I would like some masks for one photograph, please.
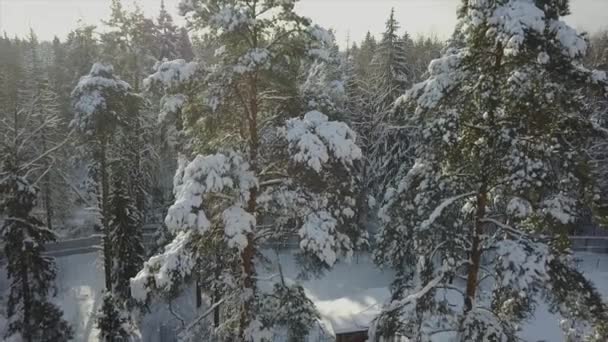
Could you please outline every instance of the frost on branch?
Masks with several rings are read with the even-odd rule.
[[[194,160],[187,164],[182,160],[174,181],[175,203],[169,208],[165,223],[170,231],[175,232],[187,230],[195,230],[202,234],[210,228],[210,223],[204,210],[205,205],[210,205],[203,202],[205,194],[221,193],[227,196],[231,196],[234,203],[246,203],[249,194],[249,190],[257,184],[255,177],[249,170],[248,164],[239,156],[235,154],[226,155],[219,153],[214,155],[204,156],[197,156]]]
[[[333,121],[328,121],[327,116],[317,111],[311,111],[305,115],[303,119],[297,118],[288,120],[286,124],[286,137],[289,143],[289,147],[292,152],[291,158],[297,163],[303,163],[317,172],[321,172],[322,167],[332,159],[335,159],[346,166],[351,166],[354,161],[361,159],[362,155],[361,149],[356,144],[356,133],[348,127],[345,123]]]

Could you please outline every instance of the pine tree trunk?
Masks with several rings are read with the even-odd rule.
[[[21,268],[20,272],[21,282],[21,288],[23,300],[23,324],[21,333],[24,341],[28,342],[32,342],[33,340],[32,334],[35,327],[30,326],[31,324],[31,310],[32,308],[30,288],[29,286],[28,265],[27,259],[25,256],[21,262]],[[24,238],[21,243],[25,243]]]
[[[101,207],[102,216],[103,234],[104,234],[103,241],[104,266],[106,291],[112,292],[112,252],[110,235],[109,218],[108,206],[109,196],[109,185],[107,165],[107,141],[105,137],[101,143],[100,159],[101,185],[101,196],[102,200]]]
[[[475,226],[474,224],[472,235],[473,235],[471,251],[471,262],[468,271],[464,312],[465,316],[471,311],[476,294],[478,283],[478,278],[481,261],[481,256],[482,252],[480,244],[481,244],[481,236],[483,233],[483,221],[486,212],[487,200],[486,186],[484,183],[477,194],[477,204]]]
[[[199,309],[202,305],[201,285],[197,277],[197,279],[195,283],[195,292],[196,308]]]
[[[464,314],[465,316],[472,310],[478,286],[479,271],[481,266],[481,258],[482,254],[481,243],[481,237],[484,232],[484,224],[483,220],[485,217],[487,209],[487,203],[488,181],[486,176],[482,176],[481,185],[477,194],[476,205],[475,223],[472,231],[473,238],[471,250],[471,264],[468,271],[465,303],[464,308]],[[503,53],[502,45],[499,42],[496,47],[495,61],[493,67],[494,74],[498,74],[501,68]],[[496,99],[490,97],[488,110],[489,122],[491,128],[494,124],[494,116],[497,106]],[[482,172],[488,173],[493,161],[492,155],[484,155],[481,163],[482,167]],[[488,138],[488,146],[494,146],[494,137],[490,135]],[[498,89],[497,78],[494,76],[494,89]]]
[[[213,301],[213,305],[215,306],[213,314],[214,320],[214,328],[218,328],[220,324],[220,310],[221,304],[217,304],[220,302],[222,295],[219,288],[216,284],[214,287]],[[216,266],[214,272],[215,280],[218,284],[221,279],[221,269]],[[222,261],[219,253],[216,253],[215,258],[215,265],[220,265]]]
[[[241,254],[241,258],[244,275],[243,282],[245,297],[241,311],[239,336],[244,342],[244,331],[249,325],[251,321],[251,317],[254,307],[255,289],[255,270],[254,259],[256,252],[255,241],[253,232],[247,235],[247,244]],[[248,115],[249,131],[250,167],[252,172],[257,176],[258,168],[258,151],[259,143],[257,121],[258,108],[257,87],[257,74],[254,73],[251,77],[250,82],[250,92],[249,111]],[[251,188],[247,211],[255,217],[257,208],[257,188]]]
[[[50,178],[50,177],[49,173],[45,176],[45,180],[43,184],[44,194],[44,200],[46,212],[46,218],[47,228],[51,230],[53,229],[52,221],[54,213],[53,211],[52,202]]]
[[[44,176],[43,187],[43,197],[44,205],[46,213],[46,218],[47,228],[51,230],[53,229],[52,225],[53,213],[52,200],[51,191],[51,187],[50,172],[46,172],[48,173]],[[47,150],[47,140],[45,135],[43,133],[42,138],[42,150],[45,151]],[[46,167],[50,167],[49,165],[45,165]]]

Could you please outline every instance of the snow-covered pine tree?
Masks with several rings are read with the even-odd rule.
[[[199,154],[190,161],[182,157],[175,179],[175,201],[164,221],[175,237],[163,253],[150,259],[132,283],[132,295],[143,300],[154,290],[171,290],[189,278],[213,275],[204,290],[221,308],[222,321],[215,333],[243,341],[270,340],[276,328],[300,324],[309,327],[311,315],[295,315],[288,324],[264,309],[274,294],[259,290],[256,267],[262,262],[259,246],[270,241],[298,240],[302,254],[316,267],[331,267],[343,256],[348,257],[365,238],[354,223],[355,187],[353,164],[361,158],[361,151],[355,144],[356,134],[343,123],[328,120],[327,116],[317,111],[304,112],[299,104],[295,74],[303,65],[303,58],[326,58],[332,41],[329,33],[293,12],[295,1],[242,1],[197,0],[182,2],[181,9],[194,26],[215,34],[220,45],[211,64],[204,68],[205,78],[198,78],[201,103],[196,101],[187,102],[204,114],[189,126],[190,133],[202,135],[195,150],[213,153],[205,156]],[[176,77],[152,76],[164,82],[178,82],[191,66],[183,61],[167,66]],[[287,298],[299,298],[297,302],[304,303],[303,291],[289,291]]]
[[[129,193],[128,187],[125,181],[128,178],[124,169],[116,164],[113,168],[113,181],[111,193],[109,213],[110,217],[109,223],[110,227],[110,240],[112,245],[113,261],[113,275],[112,277],[114,284],[113,292],[118,300],[127,304],[130,299],[130,279],[136,275],[143,265],[144,259],[143,233],[141,223],[141,215]],[[120,162],[126,164],[126,162],[122,161]]]
[[[160,28],[150,19],[145,17],[142,11],[137,5],[133,11],[124,10],[121,0],[113,0],[111,6],[111,17],[105,24],[110,30],[102,35],[102,44],[104,51],[104,60],[112,64],[133,88],[133,92],[138,93],[143,80],[157,61],[159,51],[158,30],[163,29],[168,36],[171,28],[170,17],[165,10],[159,19],[163,22],[164,27]],[[146,214],[146,191],[152,188],[151,180],[157,176],[156,161],[154,157],[157,143],[156,124],[153,113],[148,107],[144,101],[135,101],[137,97],[132,97],[133,101],[126,107],[124,127],[122,131],[123,139],[129,142],[125,144],[121,156],[131,166],[129,174],[128,184],[135,200],[137,208],[142,214]]]
[[[108,157],[109,153],[109,143],[120,124],[124,123],[128,105],[139,99],[134,99],[130,85],[114,75],[112,66],[95,63],[88,75],[82,77],[72,93],[73,105],[75,116],[71,124],[76,130],[80,132],[99,173],[95,177],[95,181],[98,186],[97,194],[104,235],[104,260],[105,284],[108,291],[112,291],[112,257],[109,222],[110,218],[109,208],[110,186]]]
[[[568,1],[501,0],[497,1],[464,1],[459,14],[460,40],[440,58],[431,63],[429,79],[413,87],[399,102],[415,114],[415,123],[421,126],[417,162],[386,196],[386,201],[380,213],[383,221],[376,258],[381,265],[393,267],[399,272],[392,287],[392,298],[377,320],[376,334],[400,334],[418,341],[441,337],[457,341],[516,341],[519,324],[533,314],[536,301],[544,300],[563,317],[562,325],[571,339],[578,334],[587,340],[602,341],[608,337],[608,309],[593,285],[578,272],[567,252],[568,232],[585,206],[594,206],[601,198],[588,171],[588,156],[582,150],[594,130],[583,105],[581,88],[597,85],[604,91],[608,90],[606,73],[585,69],[580,63],[587,46],[586,41],[559,18],[568,13]]]
[[[2,240],[4,247],[4,252],[7,262],[7,273],[10,283],[9,297],[7,310],[9,325],[5,338],[11,340],[18,337],[27,342],[36,342],[69,341],[72,336],[72,330],[62,316],[62,311],[50,301],[49,297],[53,291],[53,283],[56,274],[54,260],[50,257],[43,255],[44,249],[44,244],[55,240],[54,234],[44,226],[42,222],[33,216],[32,210],[36,204],[38,189],[30,184],[28,180],[18,175],[20,171],[9,162],[5,160],[0,171],[0,214],[2,218]]]
[[[29,342],[68,341],[72,336],[71,328],[62,317],[62,311],[50,301],[55,277],[55,267],[53,259],[44,255],[44,244],[55,240],[55,235],[32,214],[39,192],[35,185],[51,166],[46,160],[55,151],[62,147],[62,143],[47,146],[46,150],[41,150],[36,139],[40,130],[55,123],[56,117],[49,116],[43,121],[36,117],[30,108],[21,108],[16,85],[19,78],[11,78],[16,70],[9,70],[4,63],[0,68],[0,156],[0,218],[1,234],[7,273],[10,285],[8,293],[7,313],[9,325],[4,337],[9,340],[18,339]],[[15,68],[19,69],[20,65],[16,63]]]
[[[395,12],[393,8],[386,24],[386,28],[381,40],[378,44],[372,63],[373,78],[369,85],[372,92],[368,102],[373,112],[372,125],[373,129],[368,133],[371,144],[368,148],[367,160],[370,164],[368,170],[374,170],[365,177],[370,179],[373,190],[372,194],[378,197],[394,179],[402,168],[411,165],[412,154],[408,138],[410,134],[407,126],[402,125],[403,118],[393,109],[394,101],[406,91],[414,81],[412,50],[412,43],[407,32],[401,37],[399,32],[400,26],[395,17]]]
[[[143,84],[146,97],[152,105],[151,107],[157,109],[155,120],[158,140],[156,152],[162,162],[158,163],[153,190],[157,194],[156,202],[164,208],[172,199],[173,177],[176,171],[177,157],[180,153],[185,154],[192,150],[192,145],[196,143],[196,137],[188,133],[191,123],[191,119],[186,107],[189,101],[196,97],[198,85],[193,80],[201,76],[198,63],[179,60],[160,62],[154,67],[154,73],[144,80]]]

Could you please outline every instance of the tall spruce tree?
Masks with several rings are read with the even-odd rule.
[[[211,278],[205,290],[222,308],[221,323],[214,333],[242,341],[271,340],[276,327],[295,326],[309,328],[313,320],[308,310],[289,318],[276,313],[294,313],[289,309],[269,311],[270,304],[279,294],[293,303],[305,303],[304,292],[296,286],[280,293],[266,293],[259,289],[257,274],[259,247],[264,242],[297,239],[309,266],[330,268],[342,257],[348,257],[365,238],[354,223],[355,182],[352,167],[361,157],[361,151],[355,144],[355,133],[343,123],[332,121],[317,110],[306,112],[298,95],[297,75],[306,59],[329,58],[332,38],[329,33],[294,12],[295,1],[239,1],[200,0],[183,2],[180,10],[192,20],[192,26],[210,31],[220,45],[210,66],[202,68],[203,79],[192,65],[182,60],[163,64],[151,78],[149,82],[174,83],[198,81],[199,96],[193,101],[176,103],[190,114],[193,108],[204,114],[187,127],[191,134],[200,134],[195,150],[212,154],[196,156],[190,161],[182,157],[175,179],[175,202],[169,210],[165,223],[175,236],[163,253],[150,259],[131,284],[135,298],[146,299],[155,290],[171,290],[193,277]]]
[[[393,110],[394,101],[405,92],[414,81],[412,50],[412,42],[407,33],[401,36],[399,32],[400,26],[395,17],[395,12],[393,8],[386,24],[386,28],[381,40],[378,44],[372,63],[373,79],[371,83],[373,92],[368,101],[374,116],[372,123],[373,130],[369,132],[369,139],[371,143],[367,157],[370,164],[369,169],[374,171],[365,176],[371,180],[370,186],[374,189],[373,194],[378,197],[394,179],[403,167],[411,165],[412,154],[408,136],[407,126],[402,125],[402,118],[397,114],[402,114]]]
[[[113,287],[112,274],[112,252],[109,205],[110,195],[110,175],[108,159],[111,139],[116,133],[117,128],[126,121],[125,116],[131,103],[138,101],[131,92],[131,86],[115,76],[112,66],[95,63],[88,75],[82,77],[72,93],[73,105],[75,115],[72,126],[80,132],[98,171],[94,178],[98,187],[97,192],[100,216],[102,221],[104,236],[104,268],[106,290],[111,291]]]
[[[383,101],[387,106],[391,106],[397,97],[401,96],[409,87],[413,81],[413,77],[410,64],[408,66],[408,54],[410,53],[411,41],[407,33],[403,38],[399,34],[400,25],[395,17],[395,11],[393,7],[386,23],[386,27],[381,40],[378,44],[372,60],[372,67],[375,86],[383,99]]]
[[[166,60],[172,60],[184,57],[180,55],[178,47],[178,41],[180,38],[180,34],[178,31],[178,27],[173,23],[173,19],[167,10],[166,11],[164,0],[161,0],[161,6],[156,25],[158,30],[156,40],[156,44],[159,49],[158,61]]]
[[[400,334],[415,340],[426,340],[440,336],[457,341],[517,341],[518,325],[533,314],[536,302],[545,301],[563,317],[562,325],[569,340],[602,341],[608,339],[608,308],[591,283],[576,270],[567,251],[569,230],[586,207],[595,208],[601,197],[589,172],[589,157],[582,151],[594,131],[582,99],[582,88],[598,85],[601,91],[608,91],[606,73],[585,69],[580,63],[587,46],[587,42],[559,18],[568,14],[568,1],[536,0],[492,1],[464,1],[459,12],[459,31],[449,50],[441,58],[430,63],[428,80],[414,86],[399,102],[415,115],[413,123],[420,125],[420,143],[417,149],[417,162],[387,195],[381,214],[383,221],[376,258],[381,265],[394,267],[398,273],[393,285],[391,300],[376,322],[376,335]]]
[[[110,207],[108,211],[110,215],[109,221],[113,256],[113,276],[115,297],[121,301],[126,302],[130,301],[130,278],[134,277],[143,265],[144,258],[143,233],[141,227],[141,215],[129,193],[127,185],[124,179],[126,179],[125,172],[121,167],[115,165],[113,173],[113,184],[111,192]]]

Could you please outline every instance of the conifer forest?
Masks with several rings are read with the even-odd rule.
[[[69,34],[42,40],[34,28],[26,35],[0,35],[0,340],[10,342],[330,342],[608,342],[608,28],[586,32],[568,22],[575,0],[457,0],[456,24],[447,37],[409,32],[399,10],[386,6],[380,32],[345,39],[298,11],[298,0],[179,0],[177,9],[161,0],[103,0],[110,13],[97,23],[71,22]],[[154,3],[154,16],[143,10],[139,3]],[[325,0],[319,4],[338,3],[347,10],[351,1]]]

